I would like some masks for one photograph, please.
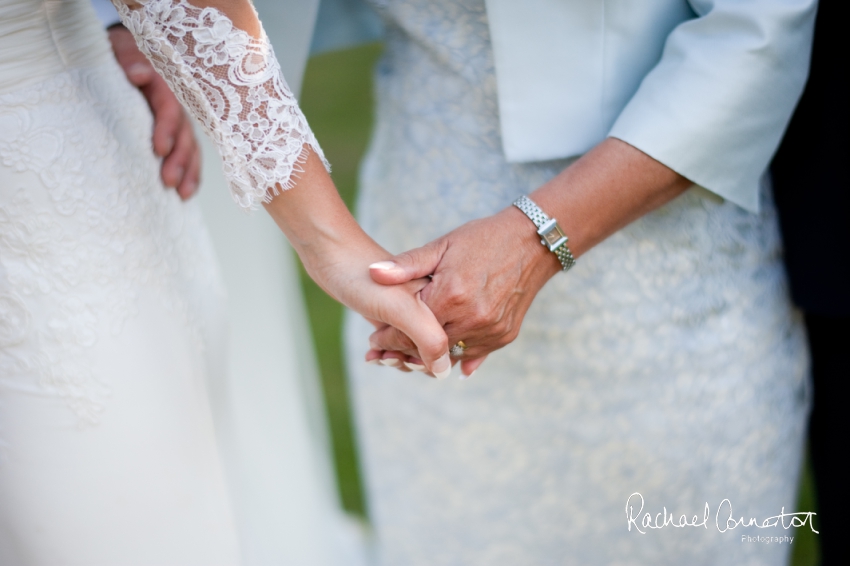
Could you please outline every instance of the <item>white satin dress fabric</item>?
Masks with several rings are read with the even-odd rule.
[[[104,33],[87,0],[0,0],[0,564],[7,566],[187,566],[296,564],[313,565],[358,564],[359,542],[344,535],[329,466],[323,416],[317,402],[317,381],[294,266],[283,238],[268,218],[241,213],[228,198],[220,167],[207,144],[203,197],[184,203],[159,181],[159,163],[150,150],[151,115],[146,103],[116,65]],[[203,216],[212,220],[212,238]]]

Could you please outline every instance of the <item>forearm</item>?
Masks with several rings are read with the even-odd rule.
[[[348,271],[333,268],[341,262],[356,262],[362,264],[362,274],[366,274],[365,265],[385,259],[390,256],[360,228],[339,195],[321,160],[311,151],[302,167],[304,171],[294,176],[295,185],[289,190],[283,191],[263,206],[288,239],[313,279],[337,300],[346,303],[345,298],[328,285],[328,278],[344,276]]]
[[[263,205],[294,247],[311,277],[332,297],[379,325],[386,324],[398,328],[412,340],[429,370],[439,377],[447,376],[451,368],[447,348],[446,337],[441,325],[420,298],[419,293],[429,280],[424,279],[390,287],[383,287],[370,280],[367,265],[392,257],[359,227],[340,197],[322,162],[314,153],[310,152],[292,188],[279,194]]]
[[[569,248],[577,258],[608,237],[632,222],[672,200],[692,185],[689,180],[637,149],[615,138],[608,138],[590,151],[550,181],[529,195],[550,217],[555,217],[569,238]],[[556,273],[559,263],[554,259],[550,265]]]

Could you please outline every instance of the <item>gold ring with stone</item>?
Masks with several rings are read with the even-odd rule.
[[[461,340],[454,345],[450,348],[450,354],[454,357],[459,358],[457,357],[462,357],[465,351],[469,347]]]

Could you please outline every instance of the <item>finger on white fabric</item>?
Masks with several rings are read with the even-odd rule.
[[[161,174],[163,182],[167,186],[176,188],[180,186],[184,179],[191,174],[191,168],[194,153],[197,149],[197,145],[195,140],[193,131],[185,117],[181,115],[182,121],[178,127],[175,143],[173,148],[163,161]],[[159,115],[156,122],[160,121]]]
[[[177,191],[182,200],[187,200],[193,196],[197,191],[199,184],[201,164],[201,157],[200,148],[195,144],[185,173],[177,188]]]
[[[157,77],[156,72],[148,60],[139,52],[140,57],[132,56],[127,57],[121,64],[129,81],[136,87],[143,87],[151,83]]]
[[[151,63],[137,47],[134,39],[130,31],[122,27],[116,27],[109,30],[108,34],[117,60],[131,84],[141,88],[150,83],[157,75]]]

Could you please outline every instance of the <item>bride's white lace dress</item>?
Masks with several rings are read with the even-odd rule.
[[[224,285],[197,201],[183,202],[159,182],[159,163],[150,149],[151,116],[147,104],[118,67],[88,0],[0,0],[0,565],[163,566],[263,564],[349,564],[334,539],[337,515],[328,469],[312,439],[299,381],[299,307],[287,302],[297,295],[281,236],[266,218],[232,224],[233,235],[218,238],[239,269],[228,277],[250,279],[238,289],[255,295],[234,297],[233,305],[260,313],[254,321],[235,316],[235,330],[243,340],[240,351],[229,357]],[[130,27],[159,54],[178,33],[186,43],[207,41],[201,59],[184,58],[184,69],[162,68],[215,137],[235,200],[245,207],[256,206],[276,181],[285,188],[305,143],[320,151],[286,87],[268,46],[228,27],[229,21],[212,11],[204,13],[209,25],[200,30],[196,11],[176,0],[141,3],[150,10],[124,15]],[[241,375],[227,375],[235,358]]]
[[[517,341],[492,355],[471,380],[438,382],[362,363],[370,327],[354,316],[348,329],[349,359],[369,500],[383,565],[598,565],[653,564],[724,565],[783,564],[790,545],[742,543],[741,535],[794,535],[782,528],[717,531],[713,522],[719,503],[728,497],[737,516],[767,518],[794,507],[809,397],[804,335],[788,301],[775,213],[766,189],[760,215],[752,214],[696,188],[621,231],[582,257],[573,269],[552,279],[532,304]],[[384,55],[376,71],[378,123],[362,174],[359,219],[377,241],[395,253],[419,246],[467,221],[506,208],[519,194],[532,192],[568,164],[564,161],[519,165],[505,163],[501,147],[495,77],[484,0],[375,0],[389,28]],[[702,515],[706,501],[712,507],[709,529],[668,527],[643,534],[627,530],[626,501],[636,491],[646,500],[645,512]]]

